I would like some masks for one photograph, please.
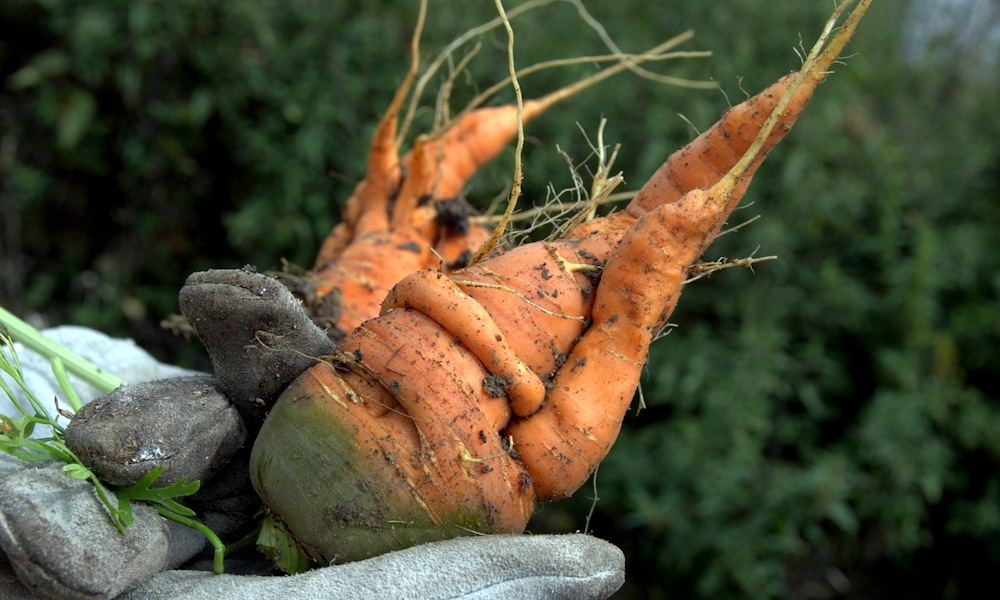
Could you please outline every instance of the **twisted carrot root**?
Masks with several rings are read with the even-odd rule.
[[[311,275],[317,299],[335,293],[341,299],[334,323],[341,334],[349,332],[364,321],[378,315],[380,303],[392,286],[409,273],[443,264],[449,270],[464,266],[472,252],[489,238],[490,230],[461,218],[455,223],[442,223],[442,206],[432,199],[453,202],[472,176],[506,147],[517,133],[516,106],[507,105],[474,110],[461,117],[440,138],[418,137],[410,151],[400,161],[393,141],[396,115],[390,111],[383,119],[373,143],[369,171],[348,202],[344,222],[338,224],[321,246]],[[521,119],[526,121],[542,113],[552,102],[529,101]]]

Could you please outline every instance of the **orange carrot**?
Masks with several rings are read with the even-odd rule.
[[[395,101],[377,128],[367,176],[357,187],[347,205],[344,222],[337,225],[322,245],[310,277],[317,301],[330,294],[339,295],[333,313],[315,314],[319,318],[332,317],[337,338],[378,313],[378,307],[393,284],[414,271],[435,266],[441,261],[450,268],[464,266],[472,252],[489,237],[489,232],[481,225],[465,223],[442,228],[438,222],[442,209],[433,199],[453,199],[481,167],[494,158],[509,144],[517,131],[516,106],[510,105],[477,109],[462,116],[438,137],[420,136],[402,161],[397,160],[394,136],[399,104]],[[568,95],[565,89],[526,103],[521,120],[530,120]]]
[[[545,405],[537,414],[512,422],[504,432],[519,441],[518,449],[532,476],[539,500],[565,497],[580,487],[615,442],[622,420],[636,389],[652,335],[662,327],[677,302],[688,267],[702,254],[735,208],[764,157],[789,130],[813,92],[852,35],[871,0],[863,0],[824,50],[825,33],[802,68],[725,113],[718,123],[676,154],[645,184],[623,215],[610,220],[613,225],[605,235],[599,221],[586,237],[578,238],[582,247],[595,238],[622,239],[607,260],[591,315],[592,325],[572,349],[566,363],[577,367],[557,373]],[[594,405],[592,389],[602,390],[602,403]],[[843,2],[835,13],[835,19],[850,2]],[[622,222],[633,223],[623,233]]]
[[[491,235],[481,224],[442,224],[442,204],[451,202],[480,168],[500,154],[517,133],[517,105],[479,108],[465,112],[432,135],[418,136],[409,152],[400,160],[395,142],[399,113],[417,65],[414,59],[411,70],[376,129],[365,179],[356,187],[345,208],[344,219],[322,243],[308,281],[300,284],[307,292],[301,291],[317,321],[334,324],[330,335],[337,339],[365,320],[378,315],[375,310],[391,285],[414,270],[413,248],[428,246],[432,253],[416,252],[425,259],[417,268],[430,268],[442,262],[448,270],[466,265],[473,254]],[[523,104],[520,122],[528,123],[551,107],[580,91],[676,45],[683,36],[653,48],[644,55],[608,67],[587,78]]]
[[[350,331],[362,322],[377,315],[379,306],[390,288],[408,274],[443,262],[447,266],[464,266],[461,258],[477,248],[489,235],[484,227],[467,223],[439,226],[438,219],[441,209],[432,199],[454,197],[480,166],[501,152],[516,132],[516,121],[511,106],[471,111],[440,140],[420,136],[403,161],[403,169],[386,156],[394,156],[395,113],[390,112],[377,130],[373,150],[381,159],[370,162],[368,174],[349,201],[345,222],[337,226],[321,247],[311,276],[317,300],[335,292],[340,300],[334,307],[335,338]]]
[[[697,260],[734,208],[764,156],[789,129],[812,92],[849,39],[871,0],[862,0],[826,46],[833,24],[852,0],[843,1],[800,70],[726,113],[712,129],[668,161],[621,216],[597,219],[568,239],[524,245],[449,275],[434,270],[411,274],[393,288],[382,307],[382,314],[348,333],[331,360],[308,371],[277,401],[260,432],[251,457],[253,482],[271,510],[278,514],[306,550],[319,561],[360,557],[466,531],[521,532],[535,502],[563,498],[579,488],[609,451],[636,390],[652,337],[663,326],[678,300],[688,267]],[[706,138],[723,146],[706,148]]]

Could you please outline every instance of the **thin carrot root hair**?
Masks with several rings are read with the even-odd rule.
[[[597,208],[604,205],[632,199],[636,192],[615,193],[616,189],[625,182],[621,171],[612,171],[621,145],[610,146],[604,142],[604,129],[608,121],[602,118],[597,126],[596,137],[592,141],[583,127],[578,124],[581,134],[591,151],[579,162],[558,146],[555,150],[563,157],[571,181],[569,185],[557,191],[553,183],[548,183],[545,200],[530,209],[520,210],[512,215],[507,224],[525,222],[504,235],[505,245],[517,246],[535,239],[554,240],[564,237],[566,232],[580,223],[594,219]],[[497,223],[502,219],[500,215],[490,214],[475,218],[476,222]]]
[[[734,267],[741,267],[749,270],[753,273],[753,265],[761,262],[775,260],[779,257],[775,255],[757,257],[752,254],[749,257],[728,259],[724,257],[711,261],[699,261],[689,266],[686,271],[689,276],[683,283],[686,284],[710,275],[714,272]]]

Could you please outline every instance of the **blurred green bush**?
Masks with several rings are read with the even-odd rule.
[[[598,473],[596,487],[544,509],[531,527],[538,532],[589,528],[623,547],[629,558],[629,580],[620,597],[871,598],[958,598],[972,594],[1000,561],[1000,141],[1000,87],[989,48],[978,56],[944,31],[916,53],[908,36],[923,0],[876,4],[850,48],[855,54],[821,87],[796,129],[764,165],[739,216],[764,218],[718,241],[708,257],[777,254],[753,273],[728,270],[691,284],[672,319],[678,326],[654,347],[642,389],[646,408],[630,415],[620,440]],[[72,322],[132,336],[167,360],[197,361],[196,350],[158,327],[159,320],[176,310],[176,292],[189,272],[206,268],[308,262],[363,170],[369,134],[404,72],[416,3],[399,1],[5,0],[0,9],[0,305],[53,322]],[[667,75],[717,80],[725,93],[669,88],[628,74],[572,100],[530,126],[525,181],[529,199],[570,184],[557,144],[578,160],[588,152],[576,123],[592,135],[601,116],[609,118],[605,140],[623,143],[619,165],[634,190],[693,129],[708,127],[725,107],[798,65],[793,46],[814,39],[830,3],[695,2],[663,4],[625,0],[588,0],[587,6],[625,50],[639,51],[688,28],[698,31],[687,49],[712,49],[714,57],[656,66]],[[603,46],[569,6],[552,6],[540,17],[515,21],[521,64],[546,58],[600,53]],[[462,31],[493,16],[493,2],[433,1],[423,47],[431,55]],[[459,97],[504,76],[504,36],[489,34]],[[502,190],[510,169],[509,154],[474,183],[469,197],[483,205]],[[523,80],[527,95],[539,95],[586,72],[581,68]],[[589,520],[593,491],[601,498]]]

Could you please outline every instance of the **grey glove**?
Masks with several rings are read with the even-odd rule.
[[[354,563],[321,568],[297,576],[219,575],[197,570],[165,570],[201,566],[205,561],[190,563],[206,546],[201,534],[169,522],[147,507],[136,507],[136,522],[124,537],[115,529],[89,483],[68,479],[56,465],[28,464],[0,453],[0,599],[68,598],[140,600],[281,598],[287,600],[350,598],[460,598],[476,599],[545,598],[607,598],[624,583],[624,557],[617,547],[588,535],[540,536],[522,535],[469,537],[428,544]],[[152,372],[175,375],[173,368],[162,366],[133,344],[117,343],[91,359],[129,382],[140,379],[127,369],[107,366],[128,364]],[[44,360],[34,364],[26,360],[28,351],[21,351],[22,364],[32,372],[31,386],[50,385],[53,395],[58,393]],[[74,328],[75,334],[59,337],[59,343],[79,353],[95,345],[95,332]],[[227,494],[210,496],[207,501],[225,505]],[[244,474],[239,467],[230,467],[231,474]],[[214,487],[230,485],[223,481]]]
[[[0,452],[0,548],[6,556],[0,563],[0,581],[11,580],[0,589],[0,598],[56,598],[79,599],[111,598],[164,570],[179,566],[201,551],[206,542],[200,533],[161,518],[152,508],[139,504],[133,507],[135,521],[124,537],[113,525],[89,482],[73,480],[60,471],[61,463],[27,463]],[[16,585],[10,573],[15,572],[24,586]]]

